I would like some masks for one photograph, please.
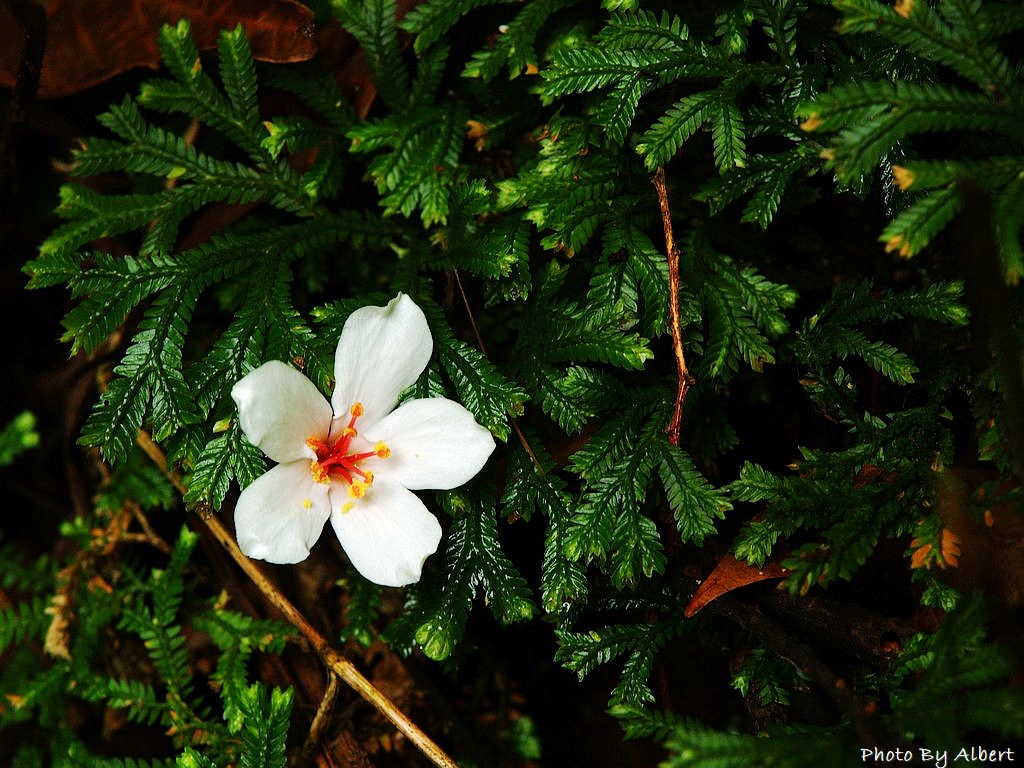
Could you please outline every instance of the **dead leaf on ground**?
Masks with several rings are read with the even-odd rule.
[[[742,587],[761,581],[784,578],[790,571],[780,565],[779,558],[773,557],[760,568],[737,560],[731,553],[727,553],[700,586],[684,610],[684,616],[689,619],[720,596]]]
[[[283,63],[309,60],[316,52],[312,12],[296,0],[42,0],[48,19],[47,44],[38,96],[61,97],[83,90],[132,68],[142,66],[158,68],[161,60],[157,44],[157,33],[163,24],[174,23],[183,18],[190,20],[192,36],[200,50],[215,48],[220,31],[233,29],[239,22],[244,26],[256,60]],[[24,40],[24,32],[5,3],[0,3],[0,86],[13,87]]]

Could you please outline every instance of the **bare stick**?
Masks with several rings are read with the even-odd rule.
[[[216,515],[197,516],[264,596],[307,640],[330,673],[338,677],[389,720],[438,768],[459,768],[457,763],[450,757],[386,696],[380,691],[344,656],[333,648],[327,640],[264,574],[254,561],[243,554],[231,534]],[[169,468],[162,450],[147,433],[140,430],[138,440],[140,446],[181,494],[187,489],[179,475]]]
[[[658,194],[667,252],[669,279],[669,291],[670,329],[677,366],[677,391],[672,419],[667,429],[669,442],[676,446],[679,444],[682,414],[686,396],[692,383],[692,379],[688,370],[683,349],[679,302],[680,279],[679,274],[679,249],[674,238],[664,171],[663,167],[659,166],[653,179],[653,183]]]
[[[478,328],[466,294],[461,281],[458,270],[453,268],[452,272],[480,350],[484,357],[490,359]],[[544,477],[547,473],[529,443],[516,418],[511,416],[510,422],[521,444],[540,475]]]

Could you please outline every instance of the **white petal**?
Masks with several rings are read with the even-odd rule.
[[[297,461],[277,465],[256,480],[242,491],[235,508],[236,537],[240,548],[248,557],[265,560],[272,563],[295,563],[304,560],[319,537],[330,514],[330,504],[327,484],[318,483],[312,478],[309,460],[301,459]]]
[[[336,417],[347,422],[351,406],[356,402],[362,403],[365,412],[356,429],[370,427],[393,409],[401,392],[415,382],[427,364],[432,350],[432,340],[423,311],[406,295],[400,294],[385,307],[364,307],[353,312],[346,322],[337,347],[335,365],[336,386],[331,402]]]
[[[368,580],[384,586],[398,587],[417,582],[420,578],[423,562],[436,551],[441,537],[441,527],[437,520],[414,494],[396,484],[376,481],[363,498],[349,499],[345,483],[331,483],[331,522],[342,546],[355,568]],[[343,511],[346,503],[353,503],[349,511]]]
[[[494,439],[489,432],[475,421],[473,415],[459,404],[443,398],[413,400],[405,403],[363,434],[368,442],[383,441],[392,453],[387,459],[376,459],[366,465],[378,476],[412,489],[451,489],[464,484],[480,471],[495,447]]]
[[[297,370],[279,361],[270,361],[251,372],[234,385],[231,394],[238,407],[240,425],[249,441],[261,449],[268,457],[277,462],[288,462],[303,458],[316,459],[316,454],[306,443],[307,438],[313,436],[323,440],[327,440],[332,414],[330,405],[312,382]]]

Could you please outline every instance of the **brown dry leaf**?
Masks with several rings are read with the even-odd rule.
[[[941,554],[944,564],[956,568],[959,564],[959,557],[961,554],[961,538],[949,529],[943,529],[941,539]]]
[[[780,565],[780,557],[774,556],[761,568],[739,561],[729,552],[719,562],[711,573],[700,586],[684,610],[684,616],[689,619],[715,599],[738,588],[762,581],[784,578],[790,571]]]
[[[940,535],[941,545],[937,556],[932,557],[933,547],[931,543],[923,543],[917,538],[912,539],[910,548],[914,550],[910,563],[912,569],[930,568],[933,562],[941,568],[951,567],[958,568],[962,541],[958,535],[948,528],[943,528]]]
[[[920,540],[915,538],[911,542],[911,547],[914,551],[911,560],[910,565],[912,569],[919,569],[928,565],[928,557],[932,549],[932,544],[925,544],[922,546]]]
[[[184,18],[191,22],[191,34],[201,50],[215,48],[220,30],[231,30],[240,22],[246,30],[256,60],[280,63],[303,61],[312,57],[317,50],[313,35],[313,13],[296,0],[41,0],[48,19],[47,44],[38,96],[61,97],[83,90],[132,68],[142,66],[158,68],[161,59],[157,45],[157,34],[162,25]],[[0,3],[0,86],[13,87],[24,40],[23,30],[15,20],[6,3]]]
[[[68,617],[68,600],[66,592],[66,585],[53,594],[50,605],[46,608],[46,613],[52,616],[45,638],[44,651],[52,657],[70,660],[70,621]]]

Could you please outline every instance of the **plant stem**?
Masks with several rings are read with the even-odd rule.
[[[217,516],[211,514],[197,516],[268,601],[305,637],[330,673],[337,676],[388,719],[438,768],[459,768],[458,764],[450,757],[386,696],[380,691],[343,655],[332,647],[328,641],[263,573],[256,563],[241,552],[234,538]],[[138,440],[140,446],[180,493],[184,494],[186,488],[180,476],[168,467],[164,453],[148,434],[140,430]]]
[[[680,288],[679,267],[680,252],[674,238],[664,170],[660,165],[654,176],[653,181],[659,200],[667,252],[669,279],[669,304],[670,316],[669,321],[677,367],[677,391],[673,415],[667,430],[669,442],[675,446],[679,446],[682,414],[687,393],[692,384],[692,379],[688,369],[683,348],[679,302],[679,292]]]

